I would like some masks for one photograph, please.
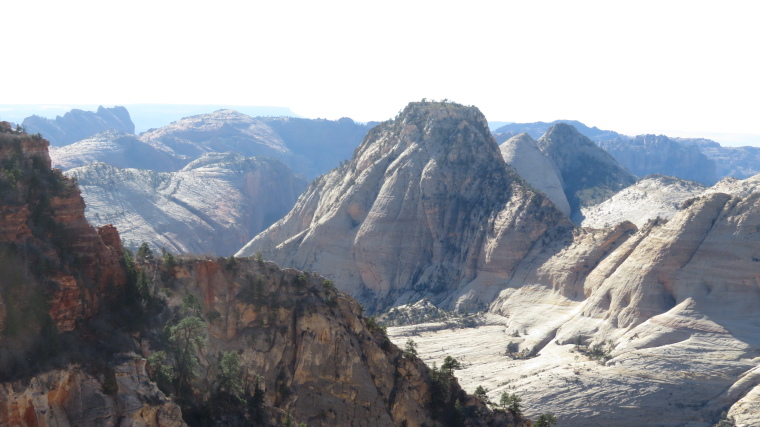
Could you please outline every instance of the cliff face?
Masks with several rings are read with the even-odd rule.
[[[117,365],[108,375],[113,375],[115,390],[106,393],[103,388],[104,378],[73,367],[67,370],[56,370],[40,374],[24,382],[0,383],[0,424],[6,426],[32,427],[53,426],[125,426],[166,427],[185,426],[179,407],[164,396],[145,374],[145,360],[129,360]]]
[[[248,158],[232,154],[207,154],[177,172],[165,173],[133,169],[123,169],[100,163],[70,170],[67,174],[76,178],[88,203],[86,216],[94,224],[113,223],[122,231],[122,238],[126,247],[136,248],[143,242],[148,242],[155,251],[163,247],[174,253],[186,253],[226,255],[233,253],[259,232],[283,216],[293,205],[306,184],[302,179],[298,178],[282,163],[270,158]]]
[[[33,277],[50,302],[48,313],[59,331],[71,331],[77,320],[91,317],[97,310],[108,288],[122,286],[126,280],[117,250],[106,245],[98,233],[86,220],[84,214],[84,203],[75,184],[56,171],[50,169],[50,159],[47,152],[47,141],[15,133],[1,133],[0,138],[0,162],[2,166],[0,216],[5,219],[0,230],[0,243],[5,250],[7,263],[11,269],[14,260],[23,262],[14,268],[25,278]],[[25,291],[8,288],[0,295],[7,305]]]
[[[291,269],[282,270],[270,262],[241,259],[232,264],[223,260],[181,260],[168,276],[147,264],[148,277],[158,277],[157,288],[167,285],[178,292],[169,301],[169,306],[178,305],[187,293],[195,296],[201,301],[203,313],[219,313],[208,320],[208,335],[200,359],[202,372],[207,372],[207,378],[198,378],[197,393],[207,393],[213,389],[208,386],[218,372],[213,362],[217,353],[233,351],[239,354],[242,377],[252,386],[254,380],[264,392],[265,425],[278,424],[288,412],[294,421],[313,426],[350,425],[354,426],[447,425],[446,415],[458,398],[467,417],[466,425],[488,425],[500,422],[527,426],[527,421],[505,413],[490,413],[482,402],[464,394],[455,380],[451,380],[443,401],[435,402],[431,372],[418,358],[406,355],[389,342],[379,327],[362,316],[362,308],[355,300],[337,291],[320,276]]]
[[[98,133],[111,129],[128,133],[134,133],[135,127],[126,108],[122,107],[105,108],[100,106],[96,112],[86,111],[74,109],[53,120],[35,116],[24,119],[22,125],[28,134],[33,134],[39,133],[53,145],[61,146],[82,140]]]
[[[509,277],[514,266],[547,232],[570,225],[568,219],[543,195],[529,188],[505,163],[482,115],[476,108],[438,103],[412,103],[393,121],[384,123],[372,129],[349,163],[312,183],[287,216],[256,237],[239,252],[238,256],[249,256],[259,251],[282,265],[323,272],[333,278],[339,286],[374,310],[427,297],[445,306],[475,308],[487,303],[499,291],[495,285]]]
[[[682,144],[663,135],[640,135],[633,138],[621,138],[601,142],[600,146],[613,156],[621,164],[637,176],[641,177],[652,174],[661,174],[699,182],[706,185],[711,185],[718,181],[715,161],[707,158],[696,145]]]

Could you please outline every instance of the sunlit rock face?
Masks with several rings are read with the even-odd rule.
[[[227,256],[233,253],[258,233],[287,213],[307,183],[296,175],[278,160],[264,157],[248,158],[234,154],[206,154],[177,172],[165,173],[135,169],[121,169],[101,162],[67,171],[67,174],[76,178],[88,205],[86,213],[89,221],[95,224],[114,224],[120,231],[125,245],[134,249],[146,241],[156,251],[162,248],[174,253],[210,254]]]
[[[239,252],[238,256],[249,256],[259,252],[282,265],[322,272],[335,280],[337,285],[358,298],[371,310],[428,297],[443,306],[475,309],[489,303],[500,289],[497,285],[507,279],[516,265],[537,243],[550,240],[549,235],[571,226],[569,220],[546,196],[527,185],[505,162],[482,114],[476,108],[444,103],[412,103],[394,120],[380,124],[371,130],[349,163],[312,183],[287,216],[256,237]]]

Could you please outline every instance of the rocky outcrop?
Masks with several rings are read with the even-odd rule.
[[[582,209],[583,218],[582,227],[607,228],[623,221],[630,221],[638,227],[642,227],[648,222],[657,218],[669,220],[678,212],[685,201],[701,195],[705,191],[706,187],[696,182],[660,175],[652,175],[640,179],[634,184],[620,191],[606,201],[591,207]]]
[[[48,284],[49,289],[42,291],[50,301],[48,313],[59,331],[72,331],[78,320],[89,318],[96,312],[108,289],[123,285],[126,280],[119,256],[115,249],[108,247],[97,232],[86,220],[84,214],[85,205],[75,184],[56,171],[50,169],[50,159],[47,152],[48,141],[21,133],[0,133],[0,166],[2,170],[0,202],[0,214],[5,220],[0,230],[0,242],[7,251],[7,257],[23,262],[13,268],[25,278],[32,276],[42,289]],[[23,303],[19,306],[11,301],[25,301],[27,289],[5,288],[0,297],[17,310],[23,310]],[[9,282],[7,286],[15,286]]]
[[[159,391],[155,384],[149,381],[145,371],[145,359],[123,361],[105,374],[114,377],[114,390],[104,391],[105,375],[94,375],[78,367],[72,367],[67,370],[56,370],[40,374],[24,382],[0,383],[0,425],[25,427],[48,426],[134,426],[157,427],[185,426],[180,408]]]
[[[187,293],[196,296],[202,305],[202,313],[218,313],[208,320],[208,335],[201,358],[201,371],[208,372],[206,380],[200,378],[195,384],[198,393],[208,393],[218,371],[213,363],[216,353],[233,351],[239,355],[242,377],[249,387],[255,382],[264,391],[265,425],[279,425],[288,413],[294,422],[303,422],[310,426],[352,426],[447,425],[458,398],[462,407],[460,415],[469,414],[464,425],[528,425],[528,420],[506,413],[491,413],[481,401],[463,393],[455,379],[451,379],[442,401],[435,401],[433,374],[418,358],[405,354],[389,342],[379,326],[362,315],[362,307],[352,298],[335,290],[324,277],[291,269],[279,269],[274,263],[241,258],[233,263],[222,260],[180,260],[170,273],[169,282],[161,282],[167,275],[165,271],[154,271],[155,265],[145,265],[148,276],[157,278],[157,289],[167,285],[178,291],[169,302],[170,306],[179,305]]]
[[[622,165],[639,177],[652,174],[659,174],[677,177],[686,180],[696,181],[706,185],[711,185],[718,181],[715,161],[707,158],[695,145],[684,144],[662,135],[640,135],[633,138],[618,138],[614,140],[601,141],[599,145],[615,158]]]
[[[476,308],[490,301],[498,292],[498,284],[509,277],[515,265],[554,229],[571,226],[569,220],[542,194],[530,188],[505,163],[481,113],[475,108],[443,103],[410,103],[396,119],[377,126],[371,130],[349,163],[312,183],[287,216],[256,237],[239,252],[237,256],[249,256],[259,252],[282,265],[323,272],[333,278],[338,286],[358,298],[371,310],[429,297],[446,307]]]
[[[298,178],[282,163],[270,158],[248,158],[233,154],[207,154],[175,173],[163,173],[133,169],[123,169],[100,163],[70,170],[67,174],[77,179],[87,204],[86,216],[93,224],[113,224],[120,230],[125,246],[135,249],[143,242],[148,242],[154,250],[164,248],[175,253],[229,255],[237,250],[254,236],[288,212],[307,183]]]
[[[507,285],[490,307],[488,329],[452,332],[442,331],[412,335],[422,354],[430,350],[438,360],[451,353],[473,364],[460,374],[465,389],[480,384],[492,390],[492,398],[507,389],[522,396],[532,415],[549,410],[557,414],[563,425],[637,426],[642,425],[715,425],[724,410],[750,426],[759,415],[751,405],[757,398],[758,322],[760,242],[760,179],[741,181],[727,180],[700,196],[684,201],[671,220],[652,220],[639,228],[624,222],[612,230],[577,229],[522,262]],[[414,329],[391,331],[396,343],[405,340]],[[442,342],[446,342],[446,351],[440,351]]]
[[[50,154],[53,166],[65,170],[88,165],[92,163],[103,162],[119,168],[127,168],[146,169],[161,172],[178,171],[190,161],[180,157],[170,150],[166,149],[159,149],[143,141],[134,135],[116,131],[110,130],[62,147],[53,147]]]
[[[509,139],[500,146],[500,150],[505,161],[511,167],[532,186],[546,195],[564,213],[569,216],[571,214],[569,204],[563,190],[560,176],[556,166],[540,151],[536,142],[525,132]]]
[[[135,133],[135,127],[126,108],[119,106],[108,108],[100,106],[96,112],[86,111],[75,109],[53,120],[37,116],[28,117],[23,121],[22,125],[28,134],[40,134],[49,141],[52,145],[61,146],[82,140],[98,133],[111,129],[127,133]]]
[[[570,125],[563,123],[558,123],[550,127],[547,131],[537,142],[539,149],[556,165],[571,211],[571,217],[576,224],[582,222],[581,208],[595,205],[604,201],[620,190],[636,182],[636,177],[618,163],[606,152]]]

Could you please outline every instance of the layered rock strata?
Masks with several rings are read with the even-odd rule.
[[[498,284],[509,278],[515,265],[532,249],[550,239],[549,235],[571,226],[569,220],[546,196],[530,187],[505,163],[481,113],[475,108],[443,103],[412,103],[394,120],[379,125],[371,130],[349,163],[312,183],[287,216],[260,234],[238,252],[238,256],[249,256],[258,252],[282,265],[323,272],[333,278],[340,287],[358,298],[372,310],[429,297],[442,306],[474,309],[490,302],[499,290]]]

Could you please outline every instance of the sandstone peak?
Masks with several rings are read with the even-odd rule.
[[[494,285],[510,274],[511,269],[540,236],[552,228],[569,223],[564,215],[543,195],[530,188],[506,165],[481,113],[477,108],[438,102],[416,102],[408,105],[395,120],[384,122],[371,130],[349,163],[312,183],[288,215],[252,240],[237,255],[248,256],[258,251],[282,265],[323,272],[335,279],[336,284],[376,309],[430,297],[440,304],[474,309],[490,300],[496,291]]]
[[[581,208],[598,204],[610,197],[621,189],[632,184],[636,181],[636,177],[622,166],[611,156],[588,138],[580,133],[571,125],[564,123],[557,123],[549,128],[545,134],[537,141],[539,149],[557,166],[565,193],[571,208],[571,218],[577,223],[582,222]]]

